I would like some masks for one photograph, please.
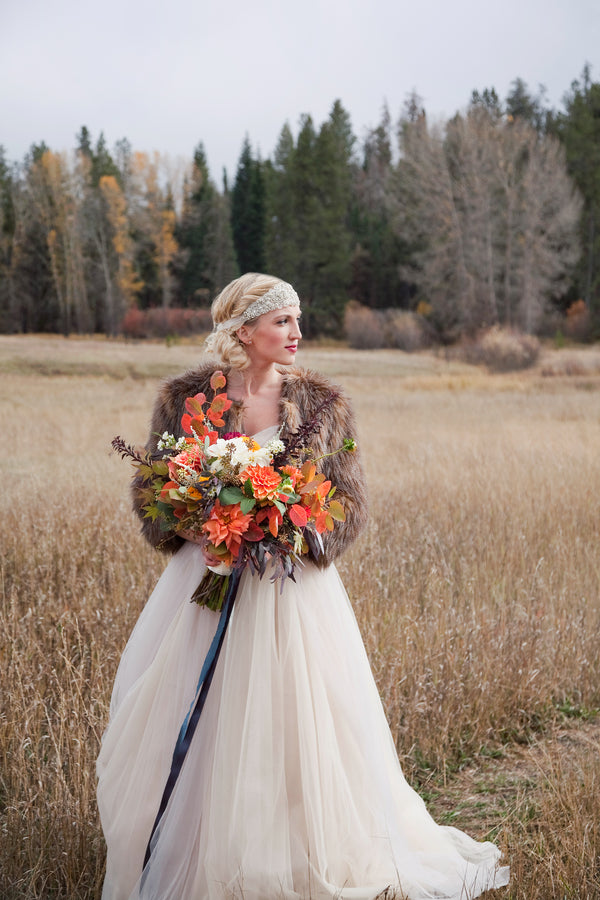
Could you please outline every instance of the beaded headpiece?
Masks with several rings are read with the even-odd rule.
[[[257,300],[252,303],[242,314],[243,321],[247,321],[268,312],[281,308],[289,306],[300,306],[300,301],[298,295],[292,286],[288,282],[280,281],[267,291]]]
[[[271,311],[290,306],[300,306],[300,301],[298,295],[292,286],[287,282],[279,281],[259,298],[248,306],[243,313],[218,324],[215,330],[235,331],[246,322]]]

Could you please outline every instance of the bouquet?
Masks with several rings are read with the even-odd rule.
[[[156,453],[139,453],[118,436],[111,444],[123,458],[130,458],[137,467],[145,516],[159,523],[164,532],[193,531],[208,556],[214,560],[191,599],[214,610],[221,610],[231,573],[249,565],[261,578],[270,562],[271,581],[294,579],[295,568],[309,551],[316,555],[323,551],[322,533],[333,530],[336,521],[345,521],[344,507],[334,496],[336,488],[317,469],[318,460],[335,453],[353,451],[356,446],[353,439],[347,438],[339,449],[315,459],[308,445],[311,435],[319,430],[320,412],[338,397],[334,391],[322,404],[311,421],[301,426],[285,445],[277,436],[263,448],[245,434],[229,433],[220,438],[216,428],[224,426],[223,414],[233,403],[222,390],[226,385],[225,375],[217,370],[209,382],[214,395],[210,405],[203,393],[187,398],[181,423],[184,436],[178,439],[166,432],[160,436]]]

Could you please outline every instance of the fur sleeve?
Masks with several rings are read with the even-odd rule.
[[[366,525],[368,517],[368,502],[364,475],[360,460],[360,449],[353,452],[342,452],[323,460],[321,470],[336,488],[335,496],[343,505],[346,516],[345,522],[336,522],[333,531],[323,535],[324,551],[315,561],[319,567],[327,566],[343,553],[355,540]],[[324,442],[324,453],[341,447],[345,438],[356,437],[356,426],[353,411],[347,399],[342,395],[336,402],[334,420]]]
[[[356,424],[351,404],[343,391],[319,373],[309,370],[296,369],[291,372],[284,384],[284,405],[287,409],[287,431],[292,432],[303,422],[310,420],[325,399],[334,391],[337,399],[320,414],[320,429],[311,441],[314,458],[335,451],[342,446],[345,438],[356,438]],[[323,534],[324,552],[313,559],[319,567],[326,567],[344,552],[365,526],[368,518],[368,503],[364,476],[360,460],[360,451],[342,452],[318,462],[317,466],[336,487],[336,496],[345,508],[346,522],[336,522],[333,531]]]
[[[184,406],[186,398],[200,392],[208,393],[210,378],[215,366],[211,365],[195,371],[189,372],[164,382],[159,390],[152,415],[149,435],[145,445],[147,450],[155,451],[159,437],[166,431],[177,437],[182,436],[181,418],[185,410]],[[141,531],[144,537],[155,547],[164,552],[174,552],[184,543],[184,539],[173,533],[162,531],[158,523],[144,517],[143,507],[147,501],[141,494],[142,480],[137,476],[132,479],[131,489],[132,501],[134,510],[142,522]]]

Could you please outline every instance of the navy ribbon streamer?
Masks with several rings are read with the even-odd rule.
[[[196,694],[180,730],[173,754],[170,772],[165,786],[157,815],[155,819],[145,853],[143,868],[145,869],[151,857],[151,843],[161,818],[167,806],[183,764],[203,709],[216,667],[235,600],[242,570],[235,569],[229,577],[229,581],[216,632],[203,665],[196,690]]]

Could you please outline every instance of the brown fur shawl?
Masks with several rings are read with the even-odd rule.
[[[320,404],[334,391],[338,394],[334,402],[326,408],[321,417],[321,428],[310,441],[315,457],[340,447],[344,439],[357,436],[352,408],[340,390],[319,373],[299,368],[285,369],[280,402],[281,437],[284,441],[304,422],[310,419]],[[364,527],[368,512],[364,477],[357,452],[337,454],[319,463],[319,467],[337,488],[336,495],[345,507],[347,521],[335,524],[333,532],[323,535],[325,551],[315,562],[322,567],[328,565],[344,551]],[[160,389],[154,409],[146,448],[155,451],[159,435],[166,431],[178,437],[182,435],[181,422],[186,398],[202,392],[211,398],[210,377],[218,366],[213,363],[207,363],[198,368],[164,382]],[[133,487],[134,509],[142,520],[142,533],[155,546],[167,551],[177,550],[184,540],[177,535],[167,536],[150,519],[144,518],[136,488],[139,482],[134,478]],[[225,425],[220,431],[224,433],[235,431],[242,432],[243,404],[235,401],[224,417]]]

